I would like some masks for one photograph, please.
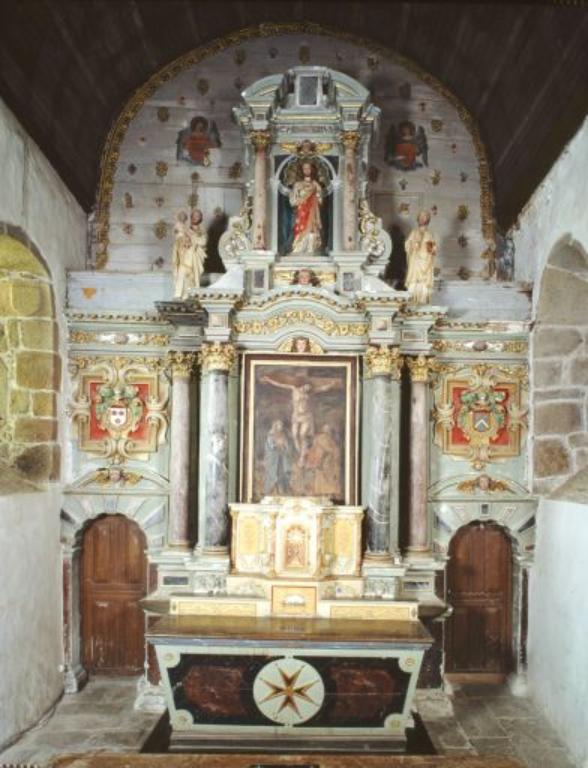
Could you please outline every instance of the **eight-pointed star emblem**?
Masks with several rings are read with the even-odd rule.
[[[299,659],[281,659],[270,662],[259,673],[254,684],[254,698],[259,709],[270,719],[286,725],[295,725],[310,719],[321,707],[324,697],[324,687],[319,674],[313,666]]]

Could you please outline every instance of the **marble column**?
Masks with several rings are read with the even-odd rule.
[[[170,436],[170,497],[168,539],[168,546],[173,549],[186,550],[189,546],[189,501],[190,479],[190,427],[191,423],[190,406],[190,379],[196,359],[195,352],[170,351],[168,358],[172,381],[172,404]]]
[[[229,468],[228,464],[229,446],[229,420],[228,381],[229,373],[236,359],[235,348],[230,344],[213,343],[204,345],[202,349],[202,365],[200,463],[201,489],[199,511],[199,536],[198,549],[202,555],[225,555],[228,551],[228,528]]]
[[[408,553],[414,555],[427,555],[430,550],[427,502],[429,419],[428,408],[428,383],[429,361],[423,354],[416,357],[407,358],[411,382],[410,439],[409,463],[410,467],[410,493]]]
[[[344,251],[355,250],[357,238],[357,192],[356,151],[360,141],[360,134],[356,131],[344,131],[341,136],[341,140],[344,146],[344,183],[343,206],[343,247]]]
[[[394,496],[398,488],[398,478],[393,476],[393,461],[399,427],[398,413],[394,411],[397,401],[393,397],[393,382],[398,384],[402,363],[398,348],[372,346],[368,350],[365,357],[366,372],[371,379],[370,393],[371,417],[369,427],[369,436],[371,451],[366,499],[367,513],[367,544],[366,559],[374,559],[390,561],[396,553],[397,545],[397,530],[392,538],[391,514]]]
[[[252,131],[250,135],[251,142],[255,150],[254,169],[254,188],[252,222],[252,230],[253,246],[255,250],[265,250],[267,243],[266,239],[267,219],[267,163],[266,152],[271,140],[271,135],[269,131]]]

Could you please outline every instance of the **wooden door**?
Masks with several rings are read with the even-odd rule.
[[[454,610],[447,623],[446,634],[446,671],[452,673],[465,673],[492,676],[504,675],[510,671],[512,664],[512,555],[510,541],[502,529],[494,523],[475,522],[457,532],[450,546],[448,572],[448,600]]]
[[[144,613],[138,602],[146,595],[146,577],[147,569],[145,553],[146,543],[144,535],[136,523],[120,515],[111,515],[96,519],[85,532],[83,543],[81,576],[82,580],[81,606],[82,610],[82,653],[84,665],[88,671],[107,674],[135,674],[142,671],[144,663]]]

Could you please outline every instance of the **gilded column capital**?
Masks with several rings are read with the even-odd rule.
[[[201,353],[202,366],[203,372],[215,371],[230,372],[236,361],[236,352],[234,344],[214,342],[215,343],[203,345]]]
[[[189,352],[173,350],[167,354],[167,363],[173,377],[190,377],[192,373],[198,358],[197,352]]]
[[[361,137],[359,131],[345,131],[340,134],[340,138],[341,142],[347,151],[355,152],[360,142]]]
[[[252,144],[257,152],[265,151],[271,143],[271,132],[268,130],[259,130],[255,131],[251,131],[249,135],[250,140]]]
[[[380,375],[390,376],[395,380],[399,381],[404,360],[401,355],[398,347],[376,346],[369,346],[365,355],[365,360],[366,370],[369,377]]]
[[[428,382],[428,376],[431,364],[431,360],[424,355],[421,354],[416,357],[406,357],[407,365],[409,369],[411,381],[414,382]]]

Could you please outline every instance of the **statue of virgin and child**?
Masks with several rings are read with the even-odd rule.
[[[206,257],[207,234],[203,226],[203,216],[201,210],[195,209],[189,214],[186,210],[182,210],[177,213],[174,227],[174,243],[172,253],[172,268],[174,283],[174,298],[184,300],[188,298],[190,290],[199,287]]]

